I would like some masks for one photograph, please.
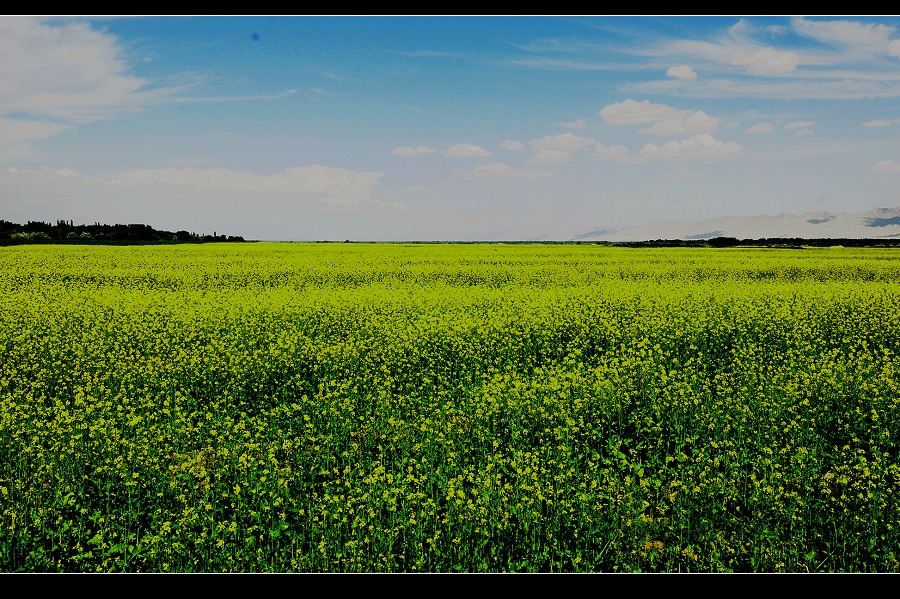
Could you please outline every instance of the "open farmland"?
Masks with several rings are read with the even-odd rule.
[[[632,249],[582,245],[270,244],[135,247],[19,246],[0,251],[0,570],[23,571],[899,571],[900,550],[900,253],[894,250]]]

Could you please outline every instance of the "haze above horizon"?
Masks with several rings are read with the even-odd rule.
[[[212,231],[255,239],[304,240],[487,240],[568,239],[588,231],[658,222],[814,212],[851,213],[899,205],[900,161],[900,17],[102,17],[36,17],[0,16],[0,220],[145,223],[159,229]]]

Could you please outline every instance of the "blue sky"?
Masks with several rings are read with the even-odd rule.
[[[828,211],[852,212],[900,205],[900,19],[896,17],[189,17],[105,18],[0,16],[0,218],[14,221],[141,222],[158,228],[287,240],[567,239],[586,231],[666,220],[693,221],[716,217]]]

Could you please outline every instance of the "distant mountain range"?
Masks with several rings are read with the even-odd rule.
[[[900,206],[892,208],[876,208],[865,212],[853,213],[808,212],[800,215],[782,214],[776,216],[722,217],[694,223],[674,222],[661,222],[618,228],[595,229],[573,236],[572,241],[601,241],[620,242],[654,240],[658,239],[703,240],[718,237],[732,237],[741,239],[788,238],[815,239],[819,238],[876,239],[900,239]]]

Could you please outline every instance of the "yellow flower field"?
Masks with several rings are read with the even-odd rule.
[[[30,245],[0,249],[0,570],[18,571],[899,571],[900,551],[900,252],[888,249],[634,249],[585,245],[305,244],[256,243],[123,247]]]

